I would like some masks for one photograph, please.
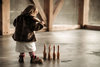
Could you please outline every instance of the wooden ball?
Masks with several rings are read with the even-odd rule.
[[[43,59],[40,59],[39,62],[40,63],[42,64],[44,62]]]

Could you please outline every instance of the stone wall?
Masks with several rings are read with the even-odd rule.
[[[89,8],[90,6],[89,11],[89,20],[88,24],[91,25],[99,25],[100,27],[100,0],[90,0]]]
[[[53,21],[54,25],[73,25],[78,24],[78,0],[65,0],[65,1],[61,9],[54,22]]]

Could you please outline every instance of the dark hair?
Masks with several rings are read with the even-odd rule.
[[[34,5],[30,5],[26,7],[25,10],[21,13],[24,15],[30,15],[36,10],[36,6]]]

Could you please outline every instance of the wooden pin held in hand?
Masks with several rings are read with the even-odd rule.
[[[33,19],[37,22],[41,22],[39,19],[34,17]],[[45,23],[44,26],[47,26]]]
[[[51,47],[51,45],[49,45],[49,49],[48,56],[48,60],[51,60],[52,58]]]
[[[46,59],[46,54],[47,56],[46,49],[46,45],[44,43],[44,49],[43,54],[43,58]]]
[[[59,47],[59,44],[58,46],[57,57],[57,59],[60,59]]]
[[[57,59],[56,58],[55,48],[55,44],[53,47],[53,60]]]

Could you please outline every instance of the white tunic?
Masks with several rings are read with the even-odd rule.
[[[36,49],[35,42],[16,42],[16,52],[21,52],[19,53],[28,52],[36,51]]]

